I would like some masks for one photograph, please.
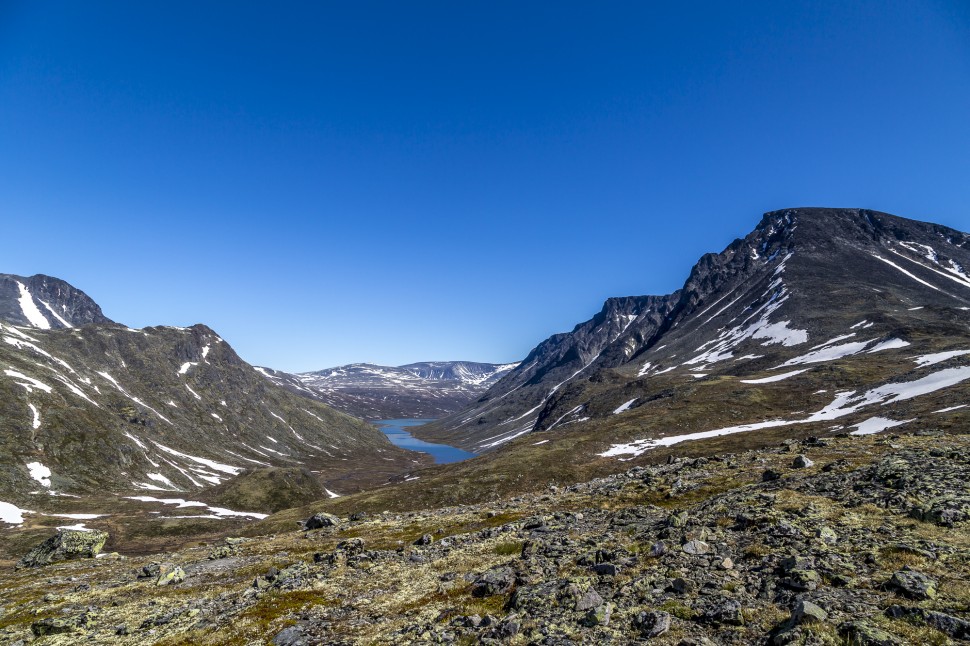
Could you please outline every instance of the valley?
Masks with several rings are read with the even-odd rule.
[[[659,643],[940,643],[970,639],[966,614],[970,492],[966,477],[970,402],[970,235],[949,228],[862,209],[811,209],[767,212],[751,233],[698,260],[681,289],[670,294],[610,298],[593,318],[544,340],[517,363],[427,362],[396,367],[356,364],[301,375],[249,365],[208,326],[132,328],[111,321],[85,293],[55,278],[0,275],[0,457],[0,563],[8,568],[56,530],[67,536],[105,530],[104,557],[47,565],[56,592],[41,594],[32,567],[1,577],[0,634],[12,642],[37,636],[52,645],[84,636],[105,643],[244,644],[263,635],[285,635],[274,643],[620,643],[657,638]],[[915,597],[911,590],[908,566],[939,588],[938,596]],[[162,582],[152,563],[179,568],[178,580]]]

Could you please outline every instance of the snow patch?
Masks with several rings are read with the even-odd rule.
[[[955,350],[918,356],[912,358],[920,367],[924,367],[936,364],[950,359],[959,356],[970,354],[970,350]]]
[[[964,405],[958,405],[938,410],[933,412],[937,414],[949,412],[967,407],[965,403]]]
[[[805,372],[809,370],[808,368],[804,369],[801,369],[767,377],[757,379],[745,380],[740,380],[741,383],[750,384],[760,384],[777,382]]]
[[[25,375],[13,369],[8,369],[4,371],[6,375],[15,379],[23,380],[18,384],[25,388],[28,392],[33,392],[34,387],[47,393],[51,393],[53,388],[31,377]]]
[[[36,430],[41,426],[41,417],[39,412],[35,405],[31,403],[28,403],[28,406],[32,413],[32,428]]]
[[[86,532],[95,531],[90,528],[86,527],[84,523],[77,523],[79,524],[72,525],[58,526],[57,529],[60,530],[79,531]]]
[[[52,473],[50,469],[39,462],[31,462],[26,465],[30,474],[30,477],[38,482],[43,486],[47,488],[51,487],[50,477]]]
[[[789,360],[777,367],[784,367],[803,364],[823,362],[830,361],[859,353],[871,343],[872,339],[863,341],[828,346],[823,348]]]
[[[909,423],[916,420],[914,419],[899,421],[876,416],[878,417],[872,417],[858,424],[854,425],[857,430],[850,432],[851,435],[865,435],[878,433],[889,428]]]
[[[35,513],[31,511],[22,509],[10,503],[0,501],[0,521],[10,524],[19,525],[24,522],[23,514]]]
[[[236,475],[243,470],[243,468],[222,464],[208,459],[185,454],[156,442],[152,442],[158,447],[169,454],[188,459],[218,471],[232,475]]]
[[[44,316],[37,306],[28,288],[18,281],[16,281],[19,288],[20,294],[19,299],[19,303],[24,316],[34,328],[35,327],[46,330],[51,328],[50,322]]]
[[[868,354],[879,352],[885,350],[901,348],[911,345],[909,342],[896,338],[892,338],[881,342],[866,351]]]
[[[630,408],[631,406],[638,398],[633,398],[620,406],[613,411],[613,415],[622,413]]]
[[[46,302],[38,298],[37,300],[63,325],[67,328],[73,328],[74,326],[68,321],[61,316]]]
[[[873,257],[893,267],[905,275],[918,282],[936,291],[940,291],[939,288],[919,278],[910,272],[904,269],[898,265],[887,259],[875,254],[869,254]]]
[[[167,486],[171,489],[178,489],[168,478],[163,475],[159,473],[149,473],[146,474],[148,478],[161,483]]]

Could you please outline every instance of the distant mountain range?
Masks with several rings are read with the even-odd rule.
[[[422,362],[393,367],[370,364],[353,364],[308,373],[292,374],[265,368],[256,368],[273,381],[292,391],[321,401],[336,409],[359,418],[370,420],[393,419],[436,419],[466,407],[518,364],[496,364],[459,361],[445,362]]]

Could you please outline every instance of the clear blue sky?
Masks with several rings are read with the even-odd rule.
[[[608,296],[669,292],[679,287],[696,258],[750,232],[764,211],[803,205],[860,206],[970,230],[970,4],[964,1],[848,2],[325,2],[291,3],[209,2],[0,2],[0,273],[58,275],[90,293],[110,317],[133,326],[207,322],[252,363],[306,371],[359,360],[392,364],[431,359],[517,360],[542,339],[593,315]]]

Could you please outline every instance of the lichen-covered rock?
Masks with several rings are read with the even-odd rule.
[[[185,580],[185,572],[180,566],[170,563],[160,563],[158,566],[158,575],[155,581],[155,586],[164,586],[176,584]]]
[[[934,599],[937,595],[937,584],[935,580],[919,572],[908,570],[902,570],[894,573],[888,584],[889,588],[896,590],[905,596],[915,599]]]
[[[472,588],[472,594],[476,597],[492,596],[509,592],[515,584],[516,578],[515,572],[511,567],[505,566],[497,566],[485,572],[474,581]]]
[[[98,531],[59,530],[57,534],[49,538],[28,552],[17,564],[17,568],[43,566],[60,561],[84,558],[92,558],[99,554],[109,536],[107,532]]]
[[[839,626],[839,632],[848,642],[854,646],[901,646],[902,642],[894,636],[886,631],[866,621],[856,621],[854,622],[848,622]]]
[[[607,602],[589,610],[584,619],[585,626],[609,626],[615,606],[612,602]]]
[[[791,625],[799,625],[825,622],[828,618],[828,613],[823,609],[814,603],[803,599],[797,603],[790,619]]]
[[[338,526],[341,522],[339,518],[335,515],[323,512],[320,512],[312,516],[305,521],[304,522],[304,529],[309,530],[318,529],[327,527]]]
[[[671,624],[671,616],[668,612],[655,611],[653,612],[640,612],[634,620],[633,625],[640,632],[641,636],[647,639],[651,639],[659,636],[669,631]]]

